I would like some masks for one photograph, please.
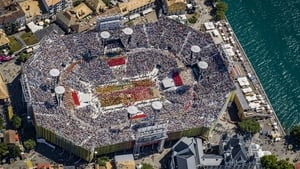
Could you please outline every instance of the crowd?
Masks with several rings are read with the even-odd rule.
[[[122,54],[126,59],[126,64],[115,68],[109,67],[107,60],[111,58],[104,55],[105,49],[104,41],[100,36],[100,32],[89,32],[84,34],[60,36],[54,33],[42,40],[38,49],[24,66],[24,72],[27,76],[36,123],[49,129],[83,147],[90,148],[96,143],[96,146],[112,144],[133,139],[136,131],[129,127],[127,109],[121,108],[107,112],[100,108],[89,105],[69,110],[66,106],[56,106],[55,96],[51,92],[51,78],[48,71],[54,68],[59,69],[61,73],[58,84],[64,86],[69,89],[86,93],[93,91],[95,96],[95,89],[100,86],[116,83],[122,78],[143,77],[148,76],[156,67],[158,71],[157,77],[159,81],[165,78],[173,72],[179,71],[178,60],[187,66],[194,65],[201,60],[208,62],[208,68],[201,73],[201,78],[195,80],[192,86],[186,90],[165,91],[159,86],[162,98],[163,108],[157,113],[156,124],[167,124],[170,132],[203,126],[210,126],[218,116],[224,104],[226,94],[234,88],[233,84],[216,48],[208,34],[200,33],[186,26],[166,18],[162,18],[157,22],[134,26],[132,35],[124,35],[120,30],[110,31],[114,39],[119,38],[117,43],[111,43],[105,48],[126,48]],[[130,122],[134,127],[153,120],[154,112],[150,103],[142,103],[137,107],[148,116],[144,120]],[[201,49],[200,53],[191,54],[191,45],[198,45]],[[114,71],[119,69],[122,67],[122,77],[117,76]],[[83,60],[86,55],[90,56],[91,60]],[[98,115],[94,117],[96,110]]]

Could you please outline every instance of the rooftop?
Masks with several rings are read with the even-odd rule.
[[[76,15],[76,18],[81,19],[93,13],[93,11],[84,3],[82,3],[72,9],[70,11]]]
[[[138,8],[146,5],[150,3],[154,3],[155,0],[130,0],[127,2],[119,3],[118,5],[122,14],[125,15],[131,11]]]
[[[185,3],[188,1],[186,0],[166,0],[166,4],[169,6],[180,3]]]
[[[25,14],[26,18],[26,19],[30,19],[35,17],[36,16],[40,16],[41,14],[41,10],[39,6],[39,1],[35,0],[27,0],[25,1],[19,2],[20,5]]]
[[[1,0],[0,3],[0,7],[3,8],[10,6],[12,3],[13,5],[13,0]]]
[[[1,28],[0,30],[0,47],[4,45],[6,45],[10,42],[7,36],[3,30]]]
[[[20,8],[19,4],[15,3],[10,3],[9,8],[5,8],[5,9],[0,11],[0,24],[3,24],[11,22],[16,20],[17,18],[25,16],[25,14],[21,8]]]
[[[62,0],[45,0],[45,1],[48,6],[52,6],[55,5],[61,1]]]

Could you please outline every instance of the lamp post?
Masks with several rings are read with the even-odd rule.
[[[95,151],[94,152],[95,165],[97,163],[97,159],[96,156],[97,158],[97,153],[99,152]]]

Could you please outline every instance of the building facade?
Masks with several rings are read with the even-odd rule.
[[[186,7],[187,3],[186,0],[166,0],[162,1],[164,2],[164,9],[163,7],[165,14],[170,15],[176,15],[185,14],[186,12]]]
[[[72,1],[70,0],[41,0],[42,4],[45,9],[48,14],[49,12],[49,16],[52,16],[60,12],[61,11],[62,11],[71,7],[72,5]]]
[[[145,14],[151,11],[152,11],[155,6],[155,0],[131,0],[131,1],[120,3],[119,2],[118,6],[120,10],[122,15],[128,17],[130,18],[128,19],[133,19],[140,16],[141,14]]]
[[[0,28],[1,28],[8,34],[12,34],[16,32],[20,28],[24,26],[25,26],[26,21],[25,20],[25,14],[21,8],[19,4],[12,2],[14,1],[8,0],[1,0],[0,3]]]

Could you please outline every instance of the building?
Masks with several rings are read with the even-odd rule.
[[[20,4],[20,5],[25,14],[26,22],[27,23],[31,22],[32,21],[36,21],[34,20],[42,16],[42,9],[41,11],[39,1],[35,0],[26,0],[18,3]]]
[[[98,31],[100,31],[107,30],[116,29],[120,28],[121,24],[121,19],[123,18],[119,15],[112,15],[114,16],[102,17],[97,18],[96,24],[96,28],[94,28]]]
[[[6,130],[4,133],[4,142],[10,144],[16,144],[19,140],[18,134],[17,134],[15,130]]]
[[[0,29],[0,49],[8,48],[10,46],[8,46],[10,41],[4,31],[5,30]]]
[[[122,15],[128,17],[130,18],[128,19],[133,19],[140,16],[141,15],[146,14],[152,11],[155,6],[155,0],[130,0],[130,1],[118,3],[118,6],[120,10]]]
[[[127,154],[125,155],[116,155],[114,158],[116,169],[135,169],[135,162],[132,154]]]
[[[61,36],[54,32],[40,41],[39,46],[23,67],[21,82],[24,99],[26,103],[28,112],[35,126],[37,138],[42,138],[54,145],[69,151],[87,161],[91,161],[96,151],[98,155],[106,154],[131,149],[134,155],[138,155],[144,145],[154,145],[161,149],[164,139],[177,140],[184,136],[188,137],[199,136],[208,137],[210,129],[215,126],[216,119],[220,117],[227,107],[235,87],[209,34],[196,31],[178,22],[162,16],[156,23],[102,31],[88,31],[84,33],[65,35]],[[200,58],[206,59],[209,68],[204,76],[211,77],[196,82],[194,71],[188,66],[197,64]],[[169,76],[175,79],[175,90],[165,90],[162,86],[162,80]],[[195,44],[199,44],[199,48],[207,47],[202,52],[196,53],[191,57],[191,47]],[[180,69],[185,75],[180,78],[177,73]],[[37,69],[31,65],[45,65]],[[188,78],[190,83],[185,83]],[[70,112],[74,116],[69,116]]]
[[[238,79],[237,77],[236,89],[236,94],[234,98],[234,101],[237,107],[238,111],[238,115],[240,119],[254,118],[261,119],[266,118],[270,118],[271,116],[269,115],[267,111],[271,112],[270,111],[270,107],[264,105],[267,105],[261,96],[256,96],[256,95],[250,86],[250,84],[247,77],[239,77]]]
[[[164,5],[163,7],[165,14],[170,15],[176,15],[185,14],[186,12],[187,0],[163,0]]]
[[[8,34],[12,34],[17,31],[18,31],[18,29],[24,26],[25,26],[25,14],[18,3],[16,3],[11,0],[1,0],[0,3],[0,28],[1,28]]]
[[[66,33],[56,24],[54,23],[50,25],[41,30],[39,30],[35,32],[34,33],[34,34],[38,40],[39,41],[43,40],[41,39],[43,38],[47,36],[48,36],[54,32],[60,35],[64,35]]]
[[[202,167],[212,167],[216,166],[216,167],[220,166],[223,159],[223,157],[219,155],[209,154],[204,154],[204,148],[202,144],[202,140],[199,138],[191,138],[183,137],[172,147],[171,164],[170,162],[171,169],[196,169]]]
[[[257,162],[254,154],[249,150],[251,145],[251,142],[244,137],[240,136],[241,135],[236,135],[232,137],[226,134],[225,134],[221,137],[219,147],[219,154],[222,154],[224,159],[223,164],[226,168],[237,169],[241,168],[246,169],[252,169],[256,166]]]
[[[84,3],[82,3],[72,9],[66,11],[62,11],[57,14],[56,17],[56,22],[66,33],[75,32],[81,32],[86,30],[90,27],[89,23],[86,22],[88,21],[84,21],[83,18],[85,18],[94,12]]]
[[[263,151],[259,147],[255,146],[253,147],[254,144],[252,144],[243,137],[238,135],[231,137],[224,133],[220,140],[219,149],[217,154],[210,154],[204,153],[205,148],[202,143],[202,140],[198,138],[190,138],[184,137],[179,140],[172,148],[171,160],[170,165],[171,169],[198,169],[203,168],[218,169],[253,169],[257,165],[259,165],[258,157],[261,157]],[[270,152],[266,152],[267,155]]]
[[[62,11],[71,7],[72,3],[72,1],[70,0],[41,0],[43,6],[45,10],[49,15],[50,16],[52,16],[60,12],[61,11]]]
[[[89,8],[93,10],[93,12],[97,13],[95,14],[99,14],[101,13],[105,10],[106,6],[104,2],[101,0],[85,0],[86,6],[87,4]]]

